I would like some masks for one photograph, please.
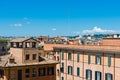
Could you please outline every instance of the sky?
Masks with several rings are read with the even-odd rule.
[[[47,36],[58,36],[79,35],[86,34],[105,33],[120,33],[120,1],[118,0],[0,0],[0,36],[42,36],[40,35]]]

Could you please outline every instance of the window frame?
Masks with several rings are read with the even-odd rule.
[[[32,54],[32,60],[36,60],[37,56],[37,54]]]
[[[54,75],[54,67],[48,67],[47,69],[47,73],[50,77],[50,75]]]
[[[26,69],[25,70],[25,77],[28,78],[30,77],[30,69],[28,68]]]
[[[96,55],[96,63],[97,65],[101,65],[101,55]]]
[[[61,60],[64,60],[64,51],[61,51]]]
[[[30,58],[30,54],[25,54],[25,60],[29,60]]]
[[[70,75],[74,74],[72,73],[73,71],[72,70],[72,66],[68,66],[68,74]]]
[[[100,71],[95,71],[95,80],[101,80],[102,74]],[[98,73],[100,77],[100,79],[98,79],[98,78]]]
[[[110,55],[108,55],[108,65],[110,68],[112,61],[112,56]]]
[[[77,62],[80,62],[80,54],[81,53],[77,52]]]
[[[36,48],[36,42],[32,42],[32,48]]]
[[[38,69],[34,68],[32,70],[32,77],[37,77],[37,70]]]
[[[88,53],[88,64],[92,63],[91,62],[91,55],[92,54]]]
[[[108,76],[112,78],[110,79],[113,80],[113,75],[110,73],[106,73],[105,76],[105,80],[109,80],[108,77]]]
[[[64,63],[62,61],[61,66],[61,70],[60,70],[63,74],[64,72]]]
[[[80,76],[80,69],[81,68],[77,67],[77,76]]]
[[[68,52],[68,60],[72,60],[72,52]]]
[[[40,67],[42,68],[39,68],[38,72],[39,76],[46,76],[46,68],[44,67]]]
[[[92,80],[92,70],[88,69],[86,69],[86,80]]]

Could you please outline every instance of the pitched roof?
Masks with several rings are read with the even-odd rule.
[[[11,40],[10,42],[23,42],[29,39],[33,39],[32,37],[28,38],[16,38]],[[33,40],[35,40],[38,41],[35,39]]]
[[[32,62],[28,63],[22,63],[17,60],[17,58],[15,58],[15,63],[9,63],[9,60],[8,60],[11,56],[11,54],[7,54],[9,55],[0,56],[1,60],[0,63],[0,67],[9,67],[22,66],[26,66],[26,65],[30,66],[37,65],[50,64],[57,64],[58,62],[58,61],[46,59],[45,57],[41,57],[45,60],[43,60],[39,62],[34,62],[30,63]],[[14,56],[13,55],[13,57],[14,57]]]

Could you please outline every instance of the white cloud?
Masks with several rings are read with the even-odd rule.
[[[52,28],[52,31],[56,31],[57,29],[56,28]]]
[[[100,27],[95,26],[92,30],[83,30],[83,32],[81,33],[85,34],[98,33],[114,33],[118,31],[113,30],[109,30],[98,28]]]
[[[12,24],[9,26],[18,27],[24,26],[20,23],[15,23],[17,24]]]

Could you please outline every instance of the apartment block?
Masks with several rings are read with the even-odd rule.
[[[56,80],[56,66],[58,63],[58,61],[52,60],[48,60],[50,59],[46,58],[44,54],[42,54],[38,47],[39,47],[39,43],[36,39],[32,38],[17,38],[10,41],[11,48],[10,49],[10,54],[5,55],[1,56],[0,57],[0,80]]]
[[[114,46],[106,45],[108,46],[102,45],[72,45],[50,44],[46,44],[45,47],[47,50],[49,47],[49,51],[51,49],[53,49],[54,54],[55,58],[55,60],[60,61],[60,64],[57,64],[57,69],[56,71],[58,75],[57,76],[57,80],[119,80],[120,78],[120,63],[119,65],[120,59],[120,46]]]

